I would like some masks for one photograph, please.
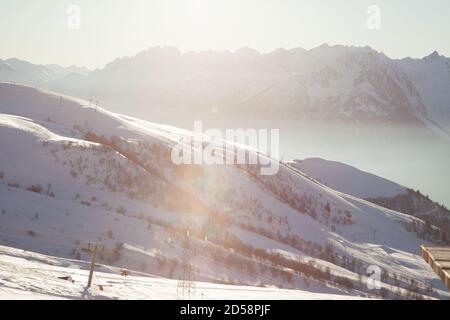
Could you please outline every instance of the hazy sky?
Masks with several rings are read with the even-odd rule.
[[[118,57],[133,55],[151,46],[164,45],[176,46],[182,51],[213,49],[218,50],[234,50],[248,45],[264,53],[280,47],[290,48],[301,47],[308,49],[324,43],[364,46],[368,45],[396,59],[407,56],[422,57],[435,50],[450,57],[450,0],[317,0],[313,1],[295,0],[100,0],[0,0],[0,58],[16,57],[36,63],[56,63],[64,65],[76,64],[91,67],[100,67]],[[381,11],[381,30],[371,30],[367,28],[367,8],[371,5],[377,5]],[[66,12],[70,5],[77,5],[81,10],[80,29],[69,29],[66,24],[71,16]]]

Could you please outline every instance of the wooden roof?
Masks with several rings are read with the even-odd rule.
[[[432,268],[447,286],[450,290],[450,247],[429,247],[421,246],[421,252],[422,256],[427,263],[429,263]]]

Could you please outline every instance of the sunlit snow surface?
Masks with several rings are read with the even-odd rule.
[[[293,299],[297,300],[306,299],[356,299],[357,297],[327,294],[318,294],[297,290],[285,290],[273,288],[263,288],[243,286],[233,286],[199,282],[195,283],[195,289],[190,296],[182,296],[177,287],[178,281],[161,278],[143,274],[124,277],[120,275],[120,269],[111,267],[100,266],[100,272],[95,272],[94,283],[89,293],[85,292],[88,275],[87,264],[75,261],[52,257],[11,248],[0,246],[0,299],[145,299],[150,300],[181,299],[236,300],[257,299],[266,300]],[[59,278],[69,276],[72,281]]]

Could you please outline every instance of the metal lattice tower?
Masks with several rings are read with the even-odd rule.
[[[195,295],[196,286],[195,277],[195,272],[194,268],[192,264],[192,257],[196,255],[195,249],[195,245],[191,241],[189,235],[189,231],[187,231],[185,240],[186,244],[184,252],[182,261],[183,267],[181,278],[178,282],[177,287],[177,296],[182,299],[186,298],[189,299],[193,298]]]

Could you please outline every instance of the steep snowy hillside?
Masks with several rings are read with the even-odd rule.
[[[115,111],[148,118],[153,116],[166,122],[182,117],[192,120],[218,114],[222,116],[242,116],[284,119],[335,119],[370,122],[386,122],[422,124],[447,137],[450,133],[449,91],[450,81],[449,59],[435,53],[422,59],[412,59],[394,60],[368,47],[329,46],[325,44],[310,50],[298,48],[289,50],[279,49],[271,53],[261,54],[246,47],[235,52],[193,52],[181,54],[176,48],[152,48],[138,54],[134,57],[117,59],[103,69],[94,71],[86,77],[70,76],[53,80],[46,84],[48,88],[87,99],[100,100]]]
[[[330,187],[343,193],[350,194],[363,199],[379,197],[389,197],[406,193],[407,189],[395,183],[345,164],[333,161],[329,161],[318,158],[313,158],[309,159],[292,161],[289,164]]]
[[[336,190],[362,198],[384,207],[421,218],[429,224],[433,224],[444,231],[441,235],[442,241],[450,243],[450,212],[446,207],[435,202],[420,192],[399,185],[393,182],[342,163],[315,158],[303,160],[296,160],[289,163],[293,167],[298,169]]]
[[[406,70],[409,78],[420,95],[423,105],[427,106],[427,112],[426,117],[440,127],[446,129],[447,133],[449,132],[450,122],[450,59],[440,55],[436,52],[422,59],[413,59],[409,58],[398,61],[399,65]]]
[[[195,280],[245,285],[272,286],[321,293],[394,298],[448,298],[449,293],[439,279],[418,254],[420,244],[438,242],[439,230],[414,217],[380,207],[364,200],[332,190],[282,162],[278,175],[261,176],[257,165],[216,166],[176,165],[171,161],[171,150],[186,135],[196,142],[200,138],[187,131],[112,113],[83,101],[26,87],[3,83],[0,89],[0,244],[72,259],[88,259],[90,255],[83,250],[90,242],[102,242],[107,249],[99,258],[107,264],[176,279],[182,278],[187,271]],[[381,288],[374,290],[367,287],[367,277],[374,266],[380,268]],[[234,146],[236,151],[243,146]]]

